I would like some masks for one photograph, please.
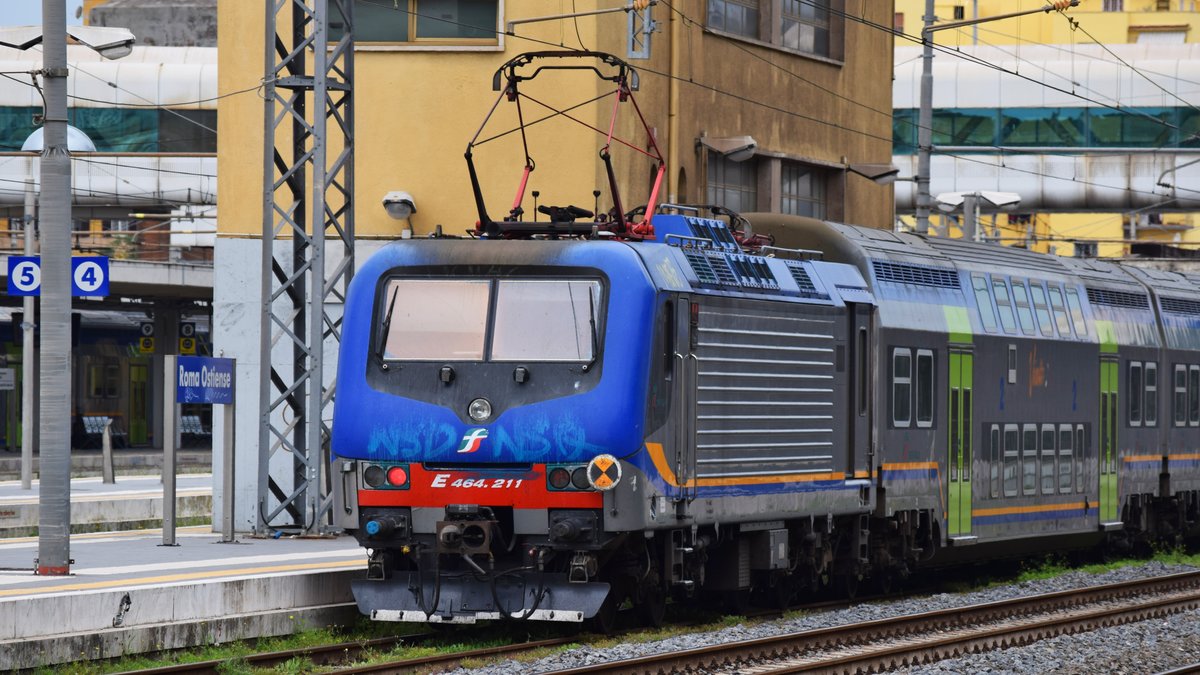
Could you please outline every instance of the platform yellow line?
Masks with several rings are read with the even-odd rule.
[[[173,582],[242,575],[321,569],[339,569],[365,566],[363,560],[349,560],[320,563],[303,563],[283,565],[265,566],[186,573],[150,577],[113,579],[104,581],[72,583],[39,588],[25,588],[0,590],[0,597],[8,597],[43,594],[68,591],[77,591]]]

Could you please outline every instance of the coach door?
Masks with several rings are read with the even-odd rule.
[[[948,417],[948,491],[948,531],[951,536],[970,535],[972,528],[972,420],[973,355],[970,351],[950,350],[949,357],[948,390],[949,394]]]
[[[1100,365],[1100,409],[1098,457],[1100,520],[1102,524],[1118,521],[1117,466],[1117,422],[1118,364],[1116,360],[1102,359]]]

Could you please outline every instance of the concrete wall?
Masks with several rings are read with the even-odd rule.
[[[212,337],[215,357],[236,359],[237,400],[235,410],[235,461],[234,525],[237,532],[252,532],[257,524],[260,465],[259,440],[260,407],[259,402],[261,335],[261,239],[218,237],[215,255],[218,272],[214,284]],[[224,497],[223,490],[224,414],[214,405],[212,442],[213,446],[213,529],[220,529]],[[293,485],[291,455],[277,450],[270,458],[270,474],[281,488],[289,492]],[[336,346],[331,340],[326,346],[324,380],[327,386],[334,381],[337,361]],[[366,240],[356,246],[356,254],[362,261],[386,242]],[[291,355],[281,340],[274,352],[275,368],[281,369],[291,362]],[[327,311],[338,313],[340,307],[326,303]],[[329,266],[336,264],[330,255]]]

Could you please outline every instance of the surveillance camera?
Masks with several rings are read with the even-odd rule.
[[[417,212],[414,199],[409,193],[402,191],[393,191],[386,194],[382,200],[383,205],[389,216],[398,220],[404,220],[408,218],[413,214]]]

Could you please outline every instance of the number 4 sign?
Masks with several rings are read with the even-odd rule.
[[[72,258],[72,295],[98,297],[109,295],[109,258],[100,256],[80,256]],[[40,258],[36,256],[8,256],[8,294],[14,296],[39,296],[41,289],[41,279]]]

